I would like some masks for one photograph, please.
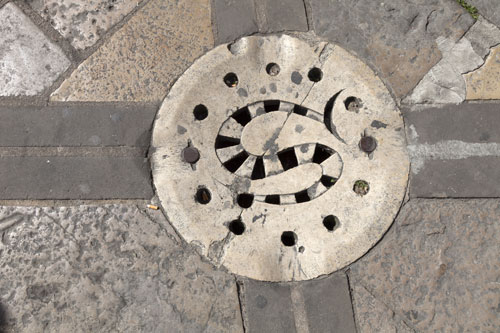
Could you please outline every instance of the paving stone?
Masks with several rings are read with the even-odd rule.
[[[309,332],[344,332],[342,333],[356,332],[348,282],[344,272],[340,272],[323,279],[307,281],[297,286],[300,291],[304,300]]]
[[[140,0],[24,0],[45,19],[50,21],[51,25],[70,41],[73,46],[78,49],[83,49],[92,45],[99,40],[102,35],[134,9],[139,4]]]
[[[483,16],[489,20],[500,28],[500,5],[497,0],[467,0],[467,3],[474,6],[478,9],[479,14]]]
[[[455,41],[461,37],[474,22],[471,16],[454,1],[418,0],[412,0],[411,3],[392,0],[382,2],[367,0],[358,1],[342,0],[311,0],[312,18],[315,32],[357,54],[374,67],[392,88],[397,97],[402,97],[412,90],[422,78],[442,57],[435,41],[439,36]]]
[[[174,235],[168,233],[165,228],[167,223],[159,211],[144,212],[132,205],[107,205],[49,208],[21,207],[0,207],[0,230],[3,236],[0,245],[0,265],[1,269],[0,290],[0,303],[4,313],[0,330],[7,332],[205,332],[243,332],[235,280],[231,275],[217,270],[201,259],[187,247],[174,241]]]
[[[500,326],[500,318],[498,314],[500,303],[500,296],[498,282],[500,267],[498,259],[500,230],[500,200],[411,200],[402,209],[393,226],[382,241],[363,258],[351,266],[351,285],[361,285],[373,296],[406,322],[409,327],[419,332],[495,332]]]
[[[496,45],[500,44],[500,29],[485,19],[481,15],[476,22],[469,30],[464,36],[466,38],[470,41],[473,48],[476,53],[484,59],[490,53],[490,49]]]
[[[255,6],[253,1],[216,0],[214,0],[214,13],[215,20],[214,24],[217,32],[216,40],[216,44],[226,43],[234,40],[240,37],[249,35],[258,32],[258,26]]]
[[[470,100],[500,99],[500,45],[492,49],[484,65],[478,69],[465,75],[465,78],[467,86],[467,93],[466,98]]]
[[[370,333],[374,332],[395,333],[410,333],[415,332],[407,326],[402,319],[397,316],[393,311],[385,306],[382,302],[378,300],[372,295],[362,286],[357,284],[352,287],[353,303],[358,333]]]
[[[291,291],[290,286],[286,284],[262,282],[254,280],[245,280],[243,289],[244,293],[244,306],[247,322],[245,323],[247,332],[296,332],[296,328],[292,306]]]
[[[62,105],[46,107],[0,107],[0,146],[20,147],[25,146],[125,146],[145,147],[149,146],[153,120],[157,110],[155,106],[136,105],[128,106],[120,106],[104,103],[90,105],[86,104],[75,106]]]
[[[50,41],[29,19],[21,10],[11,2],[0,8],[0,96],[31,96],[39,94],[47,88],[69,67],[70,63],[68,59],[59,47]]]
[[[408,151],[410,155],[412,175],[411,179],[410,196],[415,197],[496,197],[500,195],[500,187],[498,181],[500,174],[496,166],[500,159],[500,135],[497,127],[500,122],[500,103],[465,103],[460,105],[423,108],[419,111],[405,111],[408,143]]]
[[[79,66],[72,74],[51,96],[52,101],[132,101],[157,102],[163,99],[174,80],[197,58],[213,46],[213,37],[211,27],[210,5],[208,0],[152,0],[140,10],[102,46]]]
[[[0,160],[0,199],[8,200],[13,199],[58,199],[62,200],[77,199],[133,199],[137,198],[150,199],[153,195],[148,161],[141,157],[95,157],[91,156],[83,157],[41,156],[8,157],[2,156]]]
[[[308,31],[308,26],[304,2],[303,0],[255,0],[256,7],[259,19],[260,31],[263,32],[298,31]]]

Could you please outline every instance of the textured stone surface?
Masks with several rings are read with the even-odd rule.
[[[62,105],[46,107],[0,107],[0,146],[20,147],[25,146],[118,146],[148,147],[150,142],[150,133],[153,121],[157,108],[153,106],[118,106],[107,104],[100,104],[69,106]]]
[[[78,49],[83,49],[94,44],[108,30],[122,19],[126,15],[135,8],[140,1],[138,0],[33,0],[26,0],[31,6],[36,11],[45,19],[50,21],[51,25],[70,41],[73,46]]]
[[[203,56],[180,77],[161,106],[154,126],[152,163],[154,182],[161,202],[171,221],[187,241],[218,265],[224,265],[233,273],[264,281],[300,281],[331,273],[356,260],[377,242],[393,221],[406,192],[409,165],[402,117],[388,91],[378,77],[361,61],[336,45],[284,35],[244,37],[229,46],[221,45]],[[179,158],[188,144],[199,150],[201,158],[193,166]],[[369,155],[359,148],[360,138],[371,135],[380,143],[375,151]],[[365,180],[370,188],[364,197],[353,190],[359,180]],[[275,61],[281,69],[278,75],[270,75],[266,70],[269,61]],[[195,195],[204,187],[211,195],[211,201],[196,199]],[[354,95],[364,104],[357,110],[347,110]],[[232,71],[238,78],[238,83],[226,85],[224,79]],[[253,195],[248,205],[239,201],[238,196],[245,193]],[[258,177],[251,177],[259,172],[258,158],[262,158],[264,172]],[[206,118],[197,117],[200,105],[205,105]],[[279,202],[269,203],[269,196],[279,196]],[[282,240],[291,233],[290,242]],[[239,226],[239,232],[234,232],[233,225]]]
[[[51,100],[58,101],[160,101],[166,94],[171,84],[194,60],[214,45],[211,27],[210,5],[208,0],[152,0],[138,12],[100,48],[80,65],[72,74],[51,96]]]
[[[467,3],[474,6],[478,9],[480,15],[482,15],[500,28],[500,5],[497,0],[467,0]]]
[[[378,300],[372,295],[360,284],[355,284],[352,288],[353,309],[355,314],[357,330],[358,333],[370,333],[374,332],[395,333],[413,333],[414,331],[407,326],[402,319],[398,316],[382,302]]]
[[[253,1],[216,0],[214,0],[213,3],[215,13],[214,14],[215,19],[214,28],[216,31],[216,44],[231,42],[240,37],[252,34],[258,31],[258,26],[255,6]]]
[[[467,84],[467,94],[466,98],[469,100],[494,99],[500,99],[500,45],[492,49],[484,65],[475,71],[467,74],[465,76]]]
[[[53,83],[69,66],[70,62],[59,47],[51,42],[14,4],[10,3],[0,8],[0,96],[32,96],[41,93]]]
[[[364,59],[368,60],[392,88],[397,97],[402,97],[412,90],[429,69],[440,60],[441,55],[434,40],[440,36],[456,41],[473,23],[473,19],[454,1],[418,0],[407,1],[389,0],[384,2],[368,0],[357,1],[345,0],[316,0],[310,2],[312,10],[312,20],[316,33],[338,43],[345,48],[355,52]]]
[[[166,231],[166,222],[159,212],[142,212],[136,206],[109,205],[101,207],[85,206],[70,208],[40,208],[0,207],[0,230],[2,234],[0,245],[0,304],[4,313],[0,327],[4,332],[110,332],[242,332],[241,320],[236,285],[232,276],[216,270],[187,248],[176,242],[174,237]],[[154,214],[153,220],[145,214]]]
[[[302,0],[256,0],[255,5],[256,3],[257,14],[259,18],[259,27],[261,32],[299,31],[307,31],[308,27],[304,1]]]
[[[480,16],[476,22],[469,30],[464,36],[466,38],[470,41],[473,48],[476,53],[484,59],[490,52],[490,49],[494,46],[500,44],[500,29],[486,20],[481,16]]]
[[[130,199],[139,198],[150,199],[153,195],[150,177],[149,162],[141,157],[98,157],[94,156],[80,157],[40,156],[8,157],[2,156],[0,160],[0,199],[59,199],[63,200],[72,199]]]
[[[421,332],[449,331],[458,332],[495,332],[500,326],[500,318],[498,314],[500,296],[498,283],[500,268],[498,260],[500,229],[500,200],[411,200],[403,208],[394,225],[381,242],[364,257],[351,267],[351,285],[360,284],[372,295],[407,323],[409,327]]]

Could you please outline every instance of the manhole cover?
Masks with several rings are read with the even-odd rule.
[[[318,41],[312,42],[284,35],[244,38],[231,45],[221,45],[197,60],[187,72],[180,77],[163,103],[154,126],[152,159],[154,184],[168,219],[185,239],[216,264],[223,265],[234,273],[260,280],[275,281],[305,280],[333,272],[356,260],[378,241],[391,224],[405,195],[409,166],[401,115],[385,86],[364,63],[338,46]]]

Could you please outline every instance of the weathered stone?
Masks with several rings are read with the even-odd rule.
[[[50,41],[29,19],[21,10],[11,2],[0,8],[0,96],[31,96],[39,94],[47,88],[69,67],[70,63],[68,59],[59,47]]]
[[[44,18],[50,21],[51,25],[70,41],[73,46],[78,49],[83,49],[93,45],[107,31],[138,5],[139,0],[43,0],[28,0],[29,5]]]
[[[500,99],[500,45],[492,49],[484,65],[475,71],[465,75],[465,79],[467,83],[467,94],[466,98],[469,100],[484,99]]]
[[[469,30],[464,36],[464,37],[470,41],[473,48],[476,53],[484,59],[490,52],[490,49],[494,46],[500,44],[500,29],[486,20],[480,16],[476,22]]]
[[[351,285],[359,284],[378,300],[384,304],[411,328],[420,332],[450,331],[457,332],[491,332],[500,327],[500,319],[498,312],[500,297],[497,284],[500,265],[498,261],[500,229],[500,200],[411,200],[403,208],[390,231],[385,235],[384,239],[363,258],[351,266]]]
[[[246,320],[245,325],[248,332],[253,332],[257,333],[262,332],[296,332],[296,329],[293,311],[290,286],[286,284],[263,282],[252,280],[245,280],[243,286],[243,292],[244,308]]]
[[[137,198],[150,199],[153,195],[150,177],[149,164],[145,158],[139,157],[98,157],[94,156],[80,157],[42,156],[6,157],[2,156],[0,160],[0,199],[58,199],[62,200],[73,199],[132,199]]]
[[[259,30],[262,32],[300,31],[308,31],[308,26],[304,2],[303,0],[256,0],[255,4],[259,21]]]
[[[496,25],[500,28],[500,6],[497,0],[467,0],[467,3],[474,6],[478,9],[479,14],[483,16]]]
[[[462,36],[473,23],[472,17],[454,1],[416,0],[402,2],[398,0],[390,0],[382,2],[369,0],[358,1],[344,0],[319,0],[311,2],[313,24],[316,33],[327,38],[356,53],[373,66],[391,87],[397,97],[402,97],[412,90],[425,74],[439,61],[441,56],[435,41],[440,36],[455,41]]]
[[[0,146],[14,147],[31,146],[116,146],[145,147],[149,146],[151,127],[157,108],[153,106],[138,105],[126,106],[118,106],[105,103],[87,104],[75,106],[60,105],[47,107],[0,107]]]
[[[351,292],[353,296],[353,307],[355,315],[358,333],[370,333],[374,332],[395,333],[410,333],[414,332],[405,324],[401,318],[397,316],[394,312],[368,292],[361,284],[354,284]]]
[[[235,281],[231,275],[216,270],[188,248],[174,241],[165,228],[167,223],[159,211],[144,212],[134,206],[120,205],[109,205],[101,207],[85,206],[68,208],[0,207],[0,230],[3,236],[0,245],[0,303],[4,313],[0,327],[7,332],[37,332],[41,331],[62,332],[242,332],[242,327]],[[148,218],[148,214],[153,214],[155,219]]]
[[[216,30],[216,44],[231,42],[242,36],[250,35],[258,31],[258,27],[255,7],[253,1],[216,0],[213,3],[215,15],[214,29]]]
[[[139,11],[99,49],[79,66],[51,97],[52,101],[160,101],[166,94],[171,84],[194,60],[214,45],[211,27],[210,5],[208,0],[152,0]]]

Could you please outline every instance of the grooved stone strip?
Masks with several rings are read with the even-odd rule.
[[[152,124],[157,108],[153,106],[116,106],[108,104],[97,104],[95,105],[72,106],[28,107],[0,107],[0,146],[5,147],[36,146],[123,146],[146,147],[149,145]]]
[[[256,12],[253,1],[214,0],[214,10],[215,22],[214,22],[217,33],[216,44],[220,44],[232,41],[240,37],[252,34],[258,31]]]
[[[6,200],[25,199],[52,199],[56,200],[87,199],[91,200],[106,199],[150,199],[153,194],[148,161],[141,157],[124,157],[120,158],[98,157],[0,157],[0,199]]]

